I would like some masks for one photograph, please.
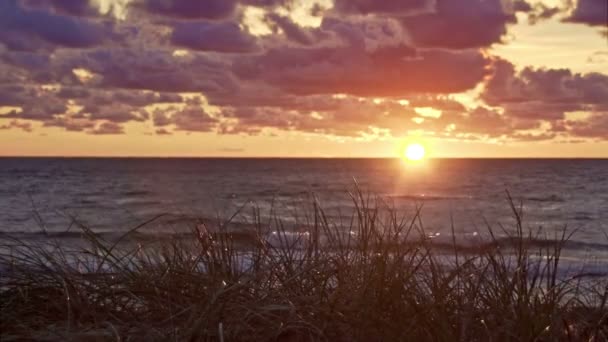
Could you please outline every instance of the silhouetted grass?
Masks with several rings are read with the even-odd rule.
[[[608,284],[605,277],[583,282],[582,277],[561,278],[558,273],[561,251],[569,237],[565,230],[559,238],[544,244],[532,243],[539,238],[524,227],[520,210],[512,202],[514,227],[487,228],[490,241],[474,252],[462,250],[454,240],[451,248],[438,249],[425,232],[419,210],[409,217],[404,217],[378,199],[355,192],[352,196],[356,209],[352,216],[331,221],[316,201],[309,215],[302,218],[299,231],[290,228],[275,214],[265,218],[254,209],[252,228],[246,232],[237,233],[230,229],[232,219],[211,226],[208,222],[196,224],[189,239],[182,237],[133,246],[118,241],[106,242],[84,226],[80,228],[90,247],[80,250],[70,250],[52,241],[34,244],[16,240],[1,255],[0,329],[2,340],[25,338],[45,340],[196,341],[570,341],[608,341]],[[125,234],[124,239],[141,228],[143,224]],[[508,235],[508,244],[494,232]]]

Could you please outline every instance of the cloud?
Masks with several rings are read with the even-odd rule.
[[[486,84],[485,90],[482,97],[488,104],[495,105],[524,104],[536,104],[558,106],[563,105],[570,110],[574,108],[596,110],[608,108],[608,76],[600,73],[574,73],[567,69],[551,69],[527,67],[518,72],[515,69],[514,65],[507,61],[499,59],[493,64],[493,73]],[[543,116],[543,112],[537,114]]]
[[[608,51],[596,51],[587,58],[587,63],[592,64],[599,64],[608,63]]]
[[[88,89],[80,87],[62,86],[60,90],[58,91],[57,96],[58,97],[64,99],[84,99],[89,97],[90,96],[90,92]]]
[[[608,111],[606,112],[598,112],[594,113],[584,120],[570,120],[565,122],[568,131],[571,136],[589,138],[594,138],[602,140],[608,140]]]
[[[429,11],[432,3],[430,0],[393,0],[389,1],[367,0],[335,0],[334,4],[334,8],[337,12],[345,14],[388,14],[392,15],[399,14],[404,14],[421,11]]]
[[[478,107],[469,112],[459,113],[451,113],[451,115],[444,117],[442,121],[446,124],[453,124],[457,133],[483,135],[491,137],[498,137],[512,134],[514,131],[513,123],[506,117],[494,110],[482,107]]]
[[[409,32],[416,46],[427,47],[436,47],[458,49],[485,47],[502,41],[502,37],[507,33],[507,25],[516,22],[516,18],[512,10],[508,11],[501,0],[436,0],[436,6],[435,11],[412,16],[404,17],[402,23]]]
[[[0,3],[0,41],[10,48],[17,50],[36,50],[48,44],[74,48],[92,47],[100,44],[111,35],[111,28],[94,21],[82,18],[51,12],[42,8],[29,8],[23,7],[15,0],[5,0]]]
[[[160,129],[156,129],[155,132],[156,135],[172,135],[172,132],[164,128],[158,128]]]
[[[567,22],[586,24],[592,26],[603,26],[605,29],[608,24],[608,2],[605,0],[577,0],[570,15],[563,20]]]
[[[360,46],[320,48],[279,48],[270,50],[262,55],[236,61],[235,66],[235,74],[243,80],[260,80],[293,94],[301,95],[342,93],[360,96],[401,96],[411,93],[421,92],[440,93],[460,92],[473,88],[485,76],[485,68],[489,61],[480,53],[476,51],[452,52],[439,50],[416,53],[412,48],[402,45],[391,47],[383,47],[371,52],[366,51]]]
[[[0,125],[0,130],[9,130],[14,128],[16,129],[20,129],[26,132],[32,132],[33,128],[31,122],[24,122],[16,120],[11,120],[8,124]],[[0,118],[2,118],[1,115]]]
[[[43,127],[59,127],[72,132],[81,132],[87,130],[94,130],[96,126],[95,122],[85,118],[81,118],[59,117],[55,117],[44,122]]]
[[[14,110],[1,117],[9,118],[33,120],[43,121],[51,119],[56,115],[64,114],[67,110],[67,103],[55,96],[52,92],[39,88],[30,88],[18,86],[6,86],[0,89],[0,105],[15,107],[20,107],[20,110]]]
[[[177,130],[192,132],[211,132],[217,127],[218,121],[217,119],[211,116],[198,106],[189,106],[173,113],[170,118],[171,122],[175,126]]]
[[[228,18],[232,15],[235,9],[237,0],[143,0],[134,2],[133,6],[137,6],[143,8],[148,11],[155,14],[177,18],[190,19],[212,19],[216,20]]]
[[[55,71],[58,77],[70,73],[75,69],[80,68],[87,70],[98,77],[96,86],[106,88],[115,88],[145,90],[149,90],[161,92],[202,92],[212,94],[219,91],[228,91],[235,87],[233,78],[227,66],[226,60],[203,54],[194,54],[183,57],[176,56],[170,51],[163,49],[153,49],[101,48],[97,49],[82,51],[76,54],[67,55],[59,61]]]
[[[239,2],[242,4],[251,6],[264,7],[268,7],[268,8],[272,7],[281,6],[288,7],[288,8],[293,4],[294,0],[240,0]]]
[[[536,3],[533,8],[528,15],[528,22],[531,24],[535,24],[539,21],[549,19],[555,16],[563,11],[560,7],[551,7],[547,6],[542,3]]]
[[[112,122],[103,122],[97,126],[92,130],[88,133],[98,135],[111,135],[124,134],[124,130],[122,126],[116,123]]]
[[[25,85],[14,85],[0,84],[0,106],[19,107],[2,116],[3,118],[22,119],[40,121],[46,126],[62,127],[72,131],[81,131],[91,128],[102,121],[106,121],[115,123],[140,122],[146,121],[150,118],[146,107],[151,105],[168,104],[178,104],[182,102],[182,98],[179,94],[126,89],[90,88],[82,86],[63,86],[50,88],[26,83]]]
[[[467,109],[459,102],[455,100],[445,96],[419,95],[418,96],[408,97],[408,102],[411,107],[424,107],[433,108],[437,110],[450,111],[462,112]]]
[[[512,119],[528,121],[531,125],[547,122],[551,127],[551,131],[565,136],[570,135],[579,137],[596,138],[607,138],[606,129],[606,119],[608,111],[608,75],[597,73],[575,73],[567,69],[551,69],[526,67],[518,72],[510,62],[500,59],[495,61],[492,76],[488,79],[481,97],[485,102],[493,106],[501,107],[504,111],[504,116]],[[566,114],[573,112],[586,112],[591,114],[588,118],[577,120],[566,120]]]
[[[89,104],[77,113],[73,115],[74,117],[85,118],[92,120],[106,120],[115,123],[124,123],[132,121],[144,121],[148,119],[145,115],[148,112],[134,110],[132,106],[120,103],[113,103],[100,106],[93,104]]]
[[[64,14],[76,16],[94,16],[99,15],[99,12],[95,6],[94,7],[91,0],[22,0],[22,3],[26,4],[26,6],[44,8],[51,8],[59,13]]]
[[[100,2],[81,0],[0,0],[0,106],[17,107],[1,117],[8,120],[3,129],[29,129],[27,125],[38,124],[94,134],[122,134],[128,122],[152,123],[151,134],[167,135],[179,132],[207,132],[221,134],[272,134],[276,131],[303,132],[345,137],[399,136],[416,130],[454,139],[542,140],[557,138],[602,139],[606,136],[605,119],[608,109],[608,77],[600,73],[576,73],[569,70],[532,67],[517,69],[510,62],[488,56],[488,46],[502,42],[518,11],[527,14],[531,23],[554,16],[558,9],[536,2],[501,0],[336,0],[332,9],[286,0],[133,0],[123,21],[100,12]],[[596,25],[604,3],[579,0],[566,20]],[[247,6],[257,6],[255,13],[270,30],[268,34],[251,33]],[[483,84],[478,104],[464,106],[453,94],[470,91]],[[309,10],[319,17],[320,25],[313,27],[303,23],[293,14]],[[189,99],[194,93],[205,98],[210,107]],[[422,108],[433,108],[437,115],[427,116],[416,113]],[[574,111],[589,114],[575,120],[568,114]]]
[[[295,42],[302,45],[311,45],[315,43],[318,39],[311,31],[303,28],[299,25],[295,23],[288,17],[280,15],[276,13],[268,13],[265,17],[265,21],[275,30],[275,34],[279,28],[284,34],[288,40]]]
[[[255,38],[242,30],[236,23],[230,22],[217,23],[199,22],[184,22],[175,24],[174,30],[171,37],[171,41],[174,45],[200,51],[211,51],[229,53],[247,53],[259,50]]]

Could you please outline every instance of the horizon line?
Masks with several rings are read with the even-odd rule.
[[[69,159],[395,159],[399,160],[401,157],[381,156],[376,157],[362,156],[123,156],[101,155],[10,155],[0,155],[0,159],[19,158],[43,159],[44,158]],[[457,157],[442,156],[438,157],[427,157],[426,160],[457,159],[485,159],[489,160],[504,159],[529,159],[546,160],[550,159],[557,160],[561,159],[568,160],[577,160],[575,159],[585,160],[596,159],[594,160],[608,159],[608,156],[561,157],[549,156],[511,156],[483,157],[465,156]]]

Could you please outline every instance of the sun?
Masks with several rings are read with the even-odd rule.
[[[407,146],[404,152],[404,158],[405,158],[410,161],[420,161],[425,158],[426,152],[425,147],[420,144],[416,143]]]

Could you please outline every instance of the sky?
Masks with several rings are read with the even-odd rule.
[[[608,157],[608,1],[600,0],[111,0],[0,0],[0,156],[315,157],[396,157],[409,143],[423,144],[431,157]]]

